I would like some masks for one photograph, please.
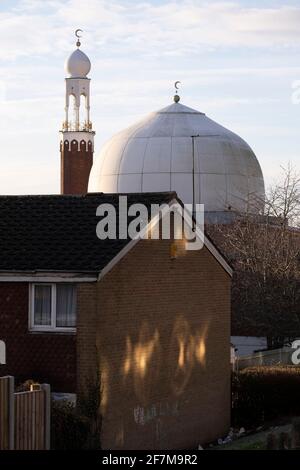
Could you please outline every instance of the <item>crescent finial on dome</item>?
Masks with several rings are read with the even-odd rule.
[[[179,81],[175,81],[174,85],[175,89],[174,102],[177,103],[180,101],[180,96],[178,94],[178,84],[182,83]]]

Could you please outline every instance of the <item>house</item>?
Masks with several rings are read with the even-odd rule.
[[[202,250],[185,250],[184,240],[140,238],[100,240],[95,233],[99,218],[96,213],[100,204],[111,204],[118,211],[119,194],[90,193],[85,195],[29,196],[0,196],[0,340],[6,344],[6,365],[0,365],[0,375],[13,374],[19,382],[30,378],[50,383],[55,392],[75,392],[82,397],[98,370],[101,379],[102,447],[112,449],[162,449],[191,448],[219,437],[227,432],[230,422],[230,310],[231,268],[207,236]],[[140,203],[149,208],[153,204],[173,204],[177,201],[175,193],[128,194],[128,204]]]

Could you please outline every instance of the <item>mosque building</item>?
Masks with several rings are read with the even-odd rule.
[[[90,80],[87,76],[91,68],[90,60],[80,49],[80,42],[78,39],[76,49],[67,60],[65,119],[61,134],[61,190],[63,194],[74,194],[87,192],[121,193],[131,192],[135,193],[175,191],[183,202],[188,204],[197,203],[205,204],[206,220],[216,221],[229,219],[233,213],[258,212],[262,209],[265,191],[262,170],[254,153],[248,144],[240,137],[207,117],[204,113],[181,104],[179,96],[176,91],[173,103],[156,112],[151,113],[143,119],[115,135],[104,145],[99,154],[93,159],[94,133],[90,119]]]

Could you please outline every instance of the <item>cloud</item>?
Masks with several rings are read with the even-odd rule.
[[[55,55],[68,50],[71,35],[75,26],[80,25],[85,31],[85,41],[103,55],[120,56],[130,53],[144,56],[182,56],[218,48],[271,48],[300,47],[300,8],[285,5],[275,8],[259,8],[245,7],[238,3],[224,2],[195,2],[184,0],[180,2],[166,1],[159,5],[150,3],[109,0],[70,0],[66,1],[20,0],[16,7],[7,12],[0,12],[2,40],[2,59],[11,60],[21,56],[48,54]]]

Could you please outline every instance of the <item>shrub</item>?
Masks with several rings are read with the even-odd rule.
[[[89,423],[88,419],[78,414],[74,405],[64,400],[60,401],[52,401],[51,414],[51,448],[57,450],[78,450],[84,448],[89,434]]]
[[[266,422],[282,416],[294,415],[292,416],[300,415],[300,368],[296,366],[261,366],[247,368],[233,375],[232,390],[232,413],[233,425],[249,427],[254,426],[258,426]]]
[[[52,443],[51,448],[59,450],[71,450],[82,449],[97,450],[101,449],[101,440],[100,442],[102,421],[100,410],[100,406],[102,394],[101,379],[98,370],[93,378],[86,379],[86,386],[85,393],[81,394],[76,407],[69,402],[65,401],[52,401],[51,429]]]
[[[99,371],[96,371],[94,378],[86,378],[86,383],[85,392],[81,394],[78,398],[78,411],[89,420],[89,424],[90,428],[89,433],[87,440],[86,445],[88,449],[99,450],[101,449],[101,444],[100,440],[101,436],[102,421],[102,417],[100,411],[101,400],[102,396],[102,392],[101,377]]]

